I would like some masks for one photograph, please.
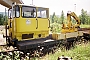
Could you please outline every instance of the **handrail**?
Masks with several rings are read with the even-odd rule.
[[[37,23],[36,29],[38,29],[38,19],[36,19]]]

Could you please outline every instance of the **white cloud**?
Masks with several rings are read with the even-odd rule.
[[[65,14],[66,14],[68,10],[73,11],[75,11],[75,5],[73,4],[76,4],[76,13],[78,16],[81,12],[81,10],[82,8],[88,11],[90,11],[90,7],[89,9],[90,3],[89,5],[90,0],[33,0],[34,5],[39,6],[41,6],[50,8],[50,14],[53,14],[51,13],[56,12],[56,14],[60,15],[61,11],[64,10]],[[32,2],[32,0],[24,0],[22,1],[26,4],[32,4],[29,2]]]
[[[90,4],[90,0],[33,0],[33,4],[37,6],[46,7],[48,7],[50,11],[50,14],[53,14],[54,11],[57,15],[61,15],[60,14],[63,9],[64,13],[64,14],[68,14],[67,13],[68,10],[73,11],[75,11],[75,5],[73,4],[76,4],[76,13],[78,16],[81,12],[82,7],[83,9],[88,11],[89,13],[90,11],[90,7],[89,9]],[[32,0],[21,0],[27,5],[28,5],[32,4]],[[0,5],[0,11],[4,11],[6,9]]]

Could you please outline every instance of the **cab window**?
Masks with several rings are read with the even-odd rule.
[[[43,8],[38,8],[37,13],[37,17],[40,18],[49,18],[46,16],[48,16],[46,12],[47,12],[47,10]]]
[[[9,9],[8,12],[8,18],[12,18],[12,9]]]
[[[15,14],[16,16],[14,17],[20,17],[20,10],[19,6],[16,6],[15,9]]]
[[[36,16],[36,8],[34,7],[26,6],[22,6],[22,17],[27,18],[35,18]]]
[[[8,18],[12,18],[12,9],[9,9],[8,14]],[[15,17],[15,8],[13,8],[13,17]]]

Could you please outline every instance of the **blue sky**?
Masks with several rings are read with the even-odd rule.
[[[62,10],[63,10],[65,15],[67,14],[67,11],[73,11],[77,13],[75,14],[79,15],[81,12],[82,7],[83,9],[88,11],[89,13],[90,11],[90,0],[33,0],[33,3],[35,6],[48,7],[50,11],[50,14],[53,14],[54,11],[57,15],[60,15]],[[32,0],[21,0],[27,5],[28,5],[32,4]],[[4,11],[4,8],[6,8],[0,5],[0,11]],[[75,5],[73,4],[76,4],[76,8],[75,10]]]

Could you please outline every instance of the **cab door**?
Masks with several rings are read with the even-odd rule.
[[[40,31],[44,31],[49,30],[49,23],[50,25],[49,18],[49,12],[48,8],[43,8],[39,7],[37,10],[37,16],[38,28]]]
[[[21,19],[16,19],[17,25],[17,32],[27,32],[36,31],[36,25],[37,27],[36,18],[19,18]]]
[[[16,18],[17,28],[17,32],[29,32],[36,31],[37,26],[36,15],[36,7],[30,6],[22,6],[21,11],[21,18],[17,19]]]

